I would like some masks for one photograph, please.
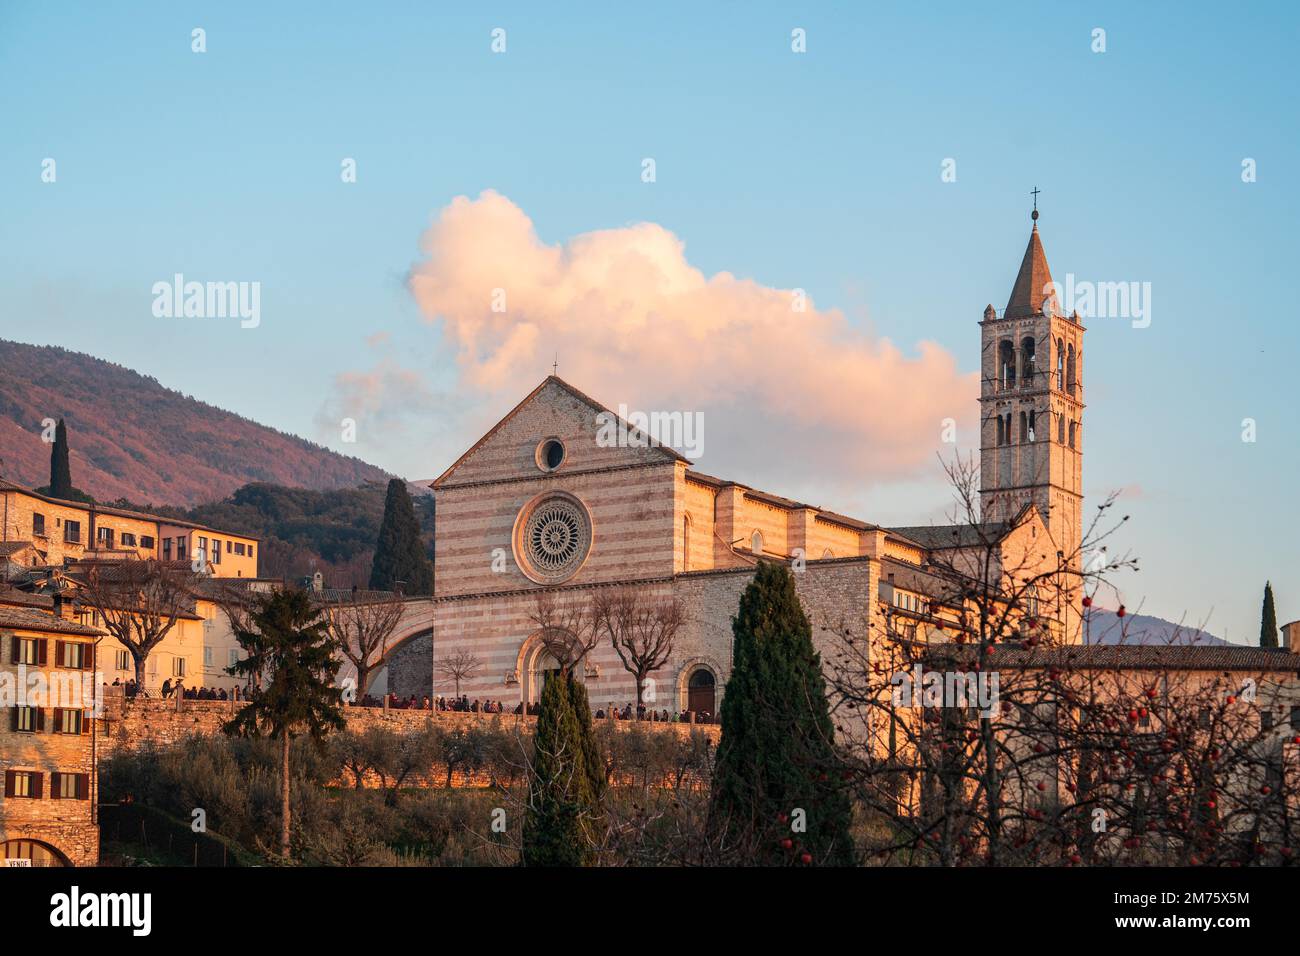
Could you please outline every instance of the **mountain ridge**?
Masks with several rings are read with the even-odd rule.
[[[376,466],[201,401],[162,385],[156,378],[94,356],[54,346],[37,346],[0,339],[0,455],[4,478],[34,488],[48,482],[50,446],[41,439],[44,420],[66,420],[74,485],[99,500],[153,501],[192,507],[226,498],[245,484],[264,483],[317,490],[356,487],[370,481],[386,481],[391,475]]]

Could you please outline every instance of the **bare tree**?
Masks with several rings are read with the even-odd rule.
[[[844,781],[864,812],[867,858],[890,865],[1128,865],[1156,863],[1194,865],[1285,862],[1296,849],[1296,733],[1281,724],[1290,707],[1284,660],[1271,666],[1244,649],[1131,646],[1130,617],[1120,614],[1119,647],[1091,645],[1092,605],[1099,590],[1112,588],[1111,572],[1136,568],[1133,559],[1087,560],[1126,519],[1110,517],[1114,498],[1102,502],[1076,554],[1046,553],[1040,533],[1025,550],[1004,541],[1006,523],[980,520],[975,470],[956,465],[950,471],[959,502],[951,545],[930,550],[925,563],[908,569],[897,564],[894,585],[926,596],[926,603],[891,607],[866,631],[852,623],[828,624],[838,644],[827,662],[839,742],[849,769]],[[901,699],[899,677],[925,674],[935,688],[958,690],[957,700],[941,689],[933,702]],[[985,680],[995,680],[992,698],[975,702],[970,696]],[[1081,619],[1083,648],[1069,628],[1074,615]]]
[[[404,606],[400,596],[383,595],[379,596],[354,591],[351,595],[334,600],[326,599],[322,602],[327,630],[356,672],[356,692],[358,699],[365,694],[372,670],[376,669],[387,653],[388,643],[401,618]]]
[[[199,577],[185,565],[167,563],[152,559],[130,559],[119,562],[96,562],[88,567],[81,579],[82,593],[87,603],[97,611],[104,626],[133,657],[136,685],[142,693],[145,685],[145,667],[149,654],[165,639],[182,615],[194,613],[194,591]]]
[[[436,672],[445,680],[450,680],[454,682],[455,690],[455,696],[459,697],[461,682],[469,680],[476,676],[483,667],[483,661],[468,650],[461,650],[436,662],[434,666]]]
[[[644,701],[645,682],[649,674],[663,666],[671,656],[677,633],[685,621],[684,609],[676,598],[655,599],[644,590],[630,587],[598,591],[592,602],[592,616],[596,630],[609,640],[624,667],[635,678],[637,710],[640,714]]]
[[[601,632],[597,629],[591,605],[577,598],[561,599],[553,591],[539,591],[536,595],[534,608],[530,617],[538,629],[540,639],[545,649],[559,665],[562,673],[571,674],[600,641]]]

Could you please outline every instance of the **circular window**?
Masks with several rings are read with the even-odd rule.
[[[537,498],[523,509],[516,521],[514,541],[516,561],[527,577],[539,583],[554,584],[567,579],[577,572],[587,558],[592,541],[591,522],[586,509],[578,499],[566,493],[557,493]]]
[[[554,471],[564,462],[566,455],[566,449],[562,442],[555,438],[549,438],[540,443],[536,452],[536,461],[540,469],[544,471]]]

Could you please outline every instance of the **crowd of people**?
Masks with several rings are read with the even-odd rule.
[[[440,695],[432,698],[425,696],[421,698],[413,694],[405,697],[390,693],[384,696],[364,695],[359,704],[364,707],[382,707],[386,705],[391,709],[411,709],[447,712],[495,714],[506,713],[505,705],[499,700],[469,699],[467,695],[446,697]],[[691,723],[691,713],[687,711],[674,712],[666,709],[657,710],[627,703],[621,709],[611,701],[607,707],[595,710],[596,719]],[[537,716],[541,705],[536,702],[525,704],[521,702],[508,712],[517,715]],[[705,712],[696,712],[693,721],[698,724],[714,723],[715,715]]]
[[[216,700],[223,701],[247,699],[247,694],[237,687],[231,690],[223,688],[212,688],[204,686],[186,688],[180,680],[173,682],[170,678],[163,681],[160,691],[160,697],[165,700],[172,699],[179,696],[187,700]],[[133,699],[141,695],[141,688],[133,678],[126,681],[116,678],[109,687],[117,689],[110,692],[120,694],[129,699]],[[143,696],[150,696],[146,691]]]

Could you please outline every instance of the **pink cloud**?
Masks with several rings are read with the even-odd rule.
[[[973,444],[978,377],[958,370],[953,356],[935,342],[923,341],[909,355],[885,338],[874,338],[853,327],[838,309],[793,308],[795,293],[722,272],[708,277],[686,259],[684,241],[656,223],[587,232],[555,246],[541,242],[529,217],[508,198],[488,190],[475,199],[458,197],[442,211],[421,239],[424,258],[411,269],[407,284],[427,320],[438,324],[460,367],[460,385],[506,408],[542,380],[558,352],[561,377],[612,407],[624,401],[631,409],[701,411],[706,416],[704,468],[746,468],[727,476],[753,484],[799,472],[829,485],[844,486],[912,476],[953,448],[940,442],[943,419],[956,419],[963,445]]]

